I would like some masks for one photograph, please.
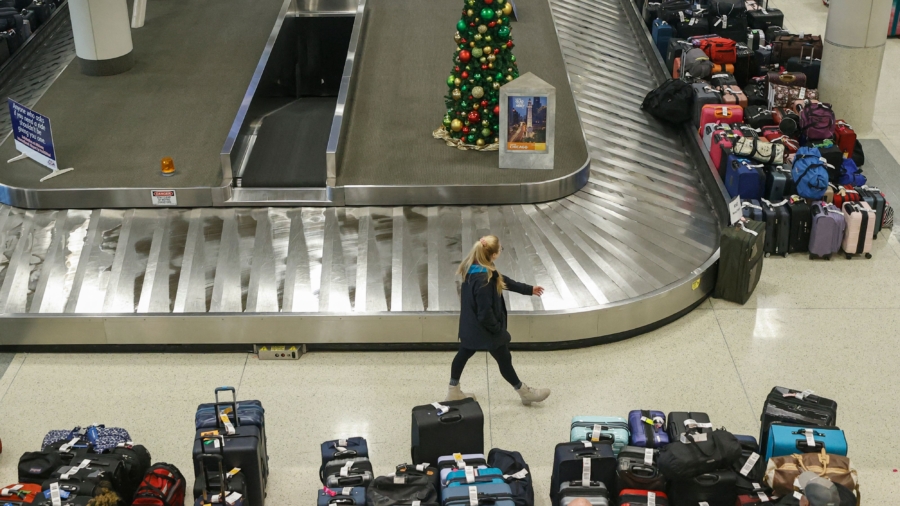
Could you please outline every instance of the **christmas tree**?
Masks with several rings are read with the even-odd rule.
[[[519,76],[515,57],[511,51],[514,46],[511,36],[510,16],[514,10],[509,0],[465,0],[461,18],[457,24],[457,31],[454,37],[457,46],[451,75],[446,79],[449,91],[445,99],[447,113],[443,119],[443,126],[435,132],[435,137],[445,139],[449,145],[454,145],[462,149],[497,149],[499,141],[499,87]]]

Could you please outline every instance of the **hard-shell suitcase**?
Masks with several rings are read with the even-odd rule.
[[[453,487],[494,483],[505,483],[503,472],[496,468],[476,468],[472,466],[467,466],[466,468],[453,471],[450,472],[447,476],[445,489]]]
[[[627,420],[623,417],[605,416],[577,416],[572,418],[570,433],[570,441],[581,441],[586,440],[594,442],[602,442],[609,441],[613,447],[613,453],[617,456],[622,448],[627,445],[630,439],[630,428]]]
[[[748,104],[748,98],[740,87],[736,85],[727,85],[721,86],[720,91],[722,94],[723,103],[730,105],[737,105],[743,108],[746,108]]]
[[[806,87],[813,89],[817,89],[818,87],[821,68],[821,60],[802,55],[789,58],[784,66],[788,72],[799,72],[806,75]],[[810,53],[813,51],[810,46]]]
[[[658,448],[667,444],[670,442],[668,435],[665,430],[666,426],[664,413],[660,411],[650,410],[632,410],[629,414],[628,418],[631,431],[631,445],[641,447]]]
[[[690,17],[687,17],[683,20],[679,20],[675,26],[675,30],[679,37],[686,38],[701,35],[706,35],[711,32],[708,17],[705,9],[697,9],[695,8]]]
[[[264,506],[268,475],[268,461],[267,452],[260,434],[260,428],[255,426],[235,425],[233,434],[229,434],[227,430],[215,429],[199,429],[194,440],[193,453],[195,477],[202,473],[200,456],[206,454],[216,454],[221,456],[223,460],[223,465],[229,469],[239,468],[245,480],[247,493],[243,494],[248,502],[254,506]]]
[[[734,506],[737,499],[737,474],[730,470],[721,470],[698,476],[690,480],[671,481],[669,492],[669,497],[673,506],[691,506],[705,503],[709,506]]]
[[[687,0],[662,0],[658,10],[658,18],[673,26],[685,15],[685,11],[691,8],[691,2]]]
[[[806,202],[799,198],[789,198],[790,214],[790,224],[789,253],[798,253],[807,252],[809,244],[812,227],[812,221],[810,207]]]
[[[660,18],[653,21],[652,32],[653,40],[660,54],[666,54],[669,41],[674,36],[674,30],[670,24]]]
[[[771,244],[771,249],[766,251],[767,255],[771,254],[785,257],[789,254],[790,232],[790,212],[787,199],[777,202],[771,202],[765,199],[761,199],[761,203],[764,215],[774,215],[772,230],[767,229],[767,237],[770,233],[773,237]]]
[[[770,8],[768,5],[768,0],[765,0],[765,4],[762,9],[747,11],[747,20],[748,26],[755,29],[759,29],[764,31],[770,27],[775,26],[783,26],[784,22],[784,15],[782,11],[776,8]]]
[[[866,201],[859,202],[848,202],[843,204],[842,209],[846,225],[842,247],[848,260],[855,255],[864,254],[866,258],[871,258],[871,251],[876,221],[876,214]]]
[[[474,494],[477,498],[477,504],[490,504],[494,506],[515,506],[510,488],[505,482],[498,484],[485,484],[446,488],[443,492],[443,498],[442,502],[443,506],[478,506],[470,501],[471,494]]]
[[[414,407],[412,411],[412,421],[411,434],[413,463],[436,463],[440,457],[456,453],[471,454],[484,454],[484,419],[481,407],[474,399],[468,398],[463,400],[437,403]]]
[[[643,0],[642,5],[642,17],[649,30],[652,29],[653,21],[657,19],[660,5],[660,1],[650,0]]]
[[[659,470],[657,463],[658,453],[656,449],[627,446],[622,449],[618,457],[617,480],[619,489],[660,490],[665,490],[666,480]]]
[[[724,161],[728,159],[733,153],[732,151],[734,143],[741,135],[721,130],[715,132],[712,137],[710,152],[710,157],[720,176],[724,181],[725,175],[725,166]]]
[[[726,72],[719,72],[713,74],[710,78],[711,84],[718,89],[720,89],[725,86],[737,85],[737,81],[733,74]],[[736,105],[734,104],[728,104],[731,105]]]
[[[725,123],[709,123],[704,126],[701,135],[702,136],[705,148],[709,151],[712,147],[713,137],[716,132],[722,132],[731,137],[742,136],[743,134],[739,125],[732,126],[732,125]]]
[[[332,496],[323,489],[318,490],[317,506],[366,506],[366,487],[343,487],[341,488],[330,488],[329,490],[337,495]]]
[[[437,459],[437,467],[440,473],[440,479],[442,486],[445,486],[447,478],[451,472],[471,467],[478,469],[482,469],[487,468],[487,460],[484,454],[457,454],[442,456]]]
[[[581,441],[556,444],[551,478],[551,498],[554,505],[558,505],[560,485],[564,482],[585,481],[600,482],[609,484],[608,488],[614,492],[617,461],[613,453],[611,445],[603,443],[593,443],[589,441]]]
[[[665,58],[670,75],[673,72],[675,59],[681,57],[685,51],[692,47],[684,38],[680,38],[672,37],[669,41]]]
[[[768,257],[775,248],[774,244],[775,238],[775,214],[770,212],[766,212],[761,201],[753,199],[742,202],[742,214],[747,219],[763,223],[765,227],[765,237],[763,245],[764,255]]]
[[[734,74],[739,86],[743,87],[747,85],[757,72],[753,67],[755,59],[755,55],[754,51],[744,44],[739,42],[736,47],[736,61],[734,65]]]
[[[762,272],[764,255],[765,224],[761,222],[748,221],[737,226],[725,227],[722,232],[720,242],[720,258],[714,296],[736,303],[743,304],[749,299],[758,283]]]
[[[745,219],[761,222],[765,222],[765,218],[763,214],[761,205],[759,200],[753,199],[748,200],[742,200],[742,214]]]
[[[698,412],[670,412],[667,416],[667,431],[670,442],[679,441],[682,435],[687,433],[691,434],[712,432],[712,426],[709,417],[706,413]]]
[[[766,179],[765,184],[764,197],[771,202],[778,202],[785,198],[786,194],[789,195],[791,194],[786,190],[788,186],[788,181],[792,181],[792,177],[790,171],[784,169],[782,165],[777,165],[770,168],[766,169]]]
[[[693,106],[694,114],[694,123],[699,126],[700,122],[702,109],[706,105],[722,104],[722,93],[713,88],[709,84],[701,83],[696,83],[692,85],[694,100]]]
[[[673,503],[669,502],[668,497],[664,491],[655,491],[628,489],[623,489],[619,495],[619,506],[647,506],[651,505],[662,506],[668,506]]]
[[[732,154],[728,158],[725,163],[725,179],[724,184],[726,189],[732,198],[739,197],[744,200],[755,199],[760,199],[763,193],[765,181],[765,175],[762,169],[762,165],[752,163],[751,161],[744,158],[739,158]]]
[[[760,448],[767,448],[769,428],[774,422],[782,422],[810,427],[827,427],[836,425],[837,404],[833,400],[814,395],[809,391],[800,391],[776,386],[767,396],[761,416],[761,431],[759,440]]]
[[[847,440],[843,431],[835,427],[803,427],[779,424],[773,424],[770,428],[769,437],[764,457],[766,462],[771,458],[802,453],[820,453],[824,447],[826,454],[847,456],[848,450]]]
[[[835,141],[836,143],[844,154],[846,158],[853,158],[854,150],[857,140],[857,136],[852,127],[843,120],[837,120],[835,128]]]
[[[855,188],[859,193],[862,200],[865,201],[876,214],[876,218],[873,239],[877,239],[877,234],[881,231],[883,220],[885,205],[885,199],[879,188],[863,185]]]
[[[371,463],[367,457],[358,457],[356,458],[342,459],[338,459],[330,461],[321,469],[320,478],[325,486],[330,487],[364,487],[371,483],[374,479],[374,475]]]
[[[195,465],[199,463],[201,472],[197,474],[193,489],[194,504],[200,506],[211,503],[212,495],[224,496],[227,503],[232,506],[238,506],[262,504],[253,502],[249,495],[246,479],[243,470],[235,472],[233,468],[223,462],[223,457],[219,454],[201,454],[195,461]],[[226,474],[226,466],[230,471]]]
[[[718,122],[730,124],[743,123],[743,110],[740,106],[717,105],[708,104],[701,108],[699,127],[699,131],[702,132],[705,125],[709,123],[714,123]]]
[[[574,481],[570,482],[563,482],[560,487],[558,506],[568,506],[571,502],[577,498],[585,498],[593,506],[607,506],[610,504],[609,499],[609,492],[605,484],[601,482],[592,482],[584,483],[580,481]]]

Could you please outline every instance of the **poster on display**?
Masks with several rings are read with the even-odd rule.
[[[74,170],[73,168],[59,170],[57,163],[50,122],[49,118],[8,98],[8,103],[11,122],[11,127],[16,149],[22,154],[8,161],[10,163],[27,158],[31,159],[50,169],[52,173],[41,179],[42,182],[57,175]]]
[[[500,168],[537,169],[549,170],[553,168],[554,160],[555,108],[555,88],[531,73],[527,73],[500,88]]]

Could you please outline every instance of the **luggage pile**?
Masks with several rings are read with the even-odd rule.
[[[174,465],[163,463],[151,464],[150,452],[143,446],[133,443],[126,429],[92,425],[85,428],[77,427],[71,430],[54,430],[45,435],[41,451],[23,453],[18,465],[18,483],[5,486],[0,493],[0,504],[29,504],[35,506],[84,506],[90,504],[128,504],[138,506],[171,506],[184,504],[185,479]]]
[[[839,504],[857,504],[858,484],[855,470],[846,457],[847,445],[843,432],[836,427],[836,405],[834,401],[777,386],[768,396],[761,418],[762,430],[759,438],[747,435],[734,435],[722,428],[716,429],[707,414],[699,412],[672,412],[667,415],[656,410],[634,410],[626,417],[574,417],[571,424],[570,441],[556,445],[551,482],[551,499],[553,506],[565,506],[577,497],[586,498],[595,506],[620,505],[694,506],[700,504],[723,506],[770,503],[784,505],[797,505],[802,494],[796,480],[804,469],[835,482],[846,501]]]
[[[35,30],[48,21],[53,13],[61,4],[63,0],[0,0],[0,65],[6,62],[31,36]]]

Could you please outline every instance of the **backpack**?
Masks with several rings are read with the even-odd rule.
[[[819,103],[808,103],[800,110],[800,122],[801,130],[807,139],[819,140],[824,139],[830,139],[834,136],[836,124],[835,115],[830,105]]]
[[[512,492],[513,500],[516,506],[534,506],[534,492],[532,478],[529,467],[519,452],[502,450],[503,449],[494,448],[489,452],[487,461],[489,466],[500,469],[504,474],[504,478],[509,485]]]
[[[185,500],[186,482],[180,471],[173,465],[165,463],[157,463],[149,468],[131,503],[132,506],[183,506]]]
[[[823,198],[828,187],[829,179],[828,173],[825,166],[825,161],[821,158],[820,153],[817,148],[811,147],[803,147],[796,153],[792,169],[792,177],[795,182],[797,194],[801,197],[819,200]]]
[[[641,108],[660,120],[676,125],[684,124],[692,119],[693,93],[692,86],[681,80],[668,80],[656,89],[648,93],[643,102]]]
[[[838,179],[838,184],[845,185],[862,186],[866,184],[867,180],[866,176],[861,173],[861,171],[851,157],[843,160],[841,173]]]

